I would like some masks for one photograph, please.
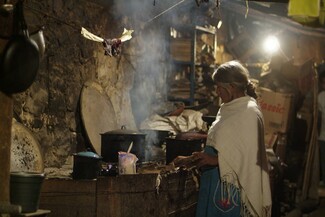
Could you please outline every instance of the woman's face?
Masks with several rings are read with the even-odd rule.
[[[221,99],[223,103],[226,103],[231,101],[233,97],[232,96],[232,88],[231,84],[227,83],[224,83],[216,82],[216,92],[217,94]]]

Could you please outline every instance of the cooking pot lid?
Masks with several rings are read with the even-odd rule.
[[[83,152],[79,152],[73,155],[76,155],[74,156],[86,157],[98,159],[101,159],[102,157],[95,153],[90,151],[81,151]]]
[[[120,129],[109,131],[101,135],[147,135],[144,133],[138,132],[140,131],[126,129],[126,128],[124,125],[120,128],[122,129]]]

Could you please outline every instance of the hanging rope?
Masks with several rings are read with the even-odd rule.
[[[181,1],[172,6],[165,10],[160,13],[152,18],[145,22],[145,24],[149,23],[161,16],[166,13],[172,9],[176,7],[185,1],[186,0],[181,0]]]

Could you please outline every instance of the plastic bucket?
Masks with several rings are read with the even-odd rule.
[[[11,204],[18,205],[22,206],[22,212],[27,213],[34,212],[38,210],[41,187],[44,179],[44,174],[40,173],[22,172],[12,172],[10,175],[10,200]]]

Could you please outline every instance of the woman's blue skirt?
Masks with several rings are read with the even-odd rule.
[[[219,168],[217,167],[202,169],[202,175],[201,173],[200,183],[199,196],[196,213],[196,217],[240,217],[240,194],[239,189],[232,185],[227,185],[220,181]],[[211,146],[206,146],[204,152],[213,155],[217,155],[217,151]]]

